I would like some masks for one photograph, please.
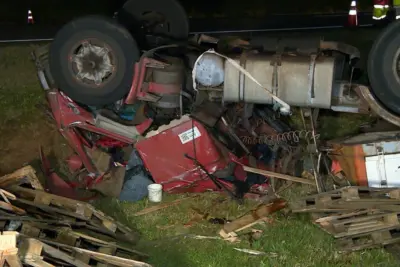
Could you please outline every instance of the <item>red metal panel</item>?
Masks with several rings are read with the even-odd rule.
[[[137,143],[136,147],[143,161],[145,166],[151,174],[156,183],[163,184],[164,191],[173,192],[177,192],[185,188],[185,192],[200,192],[209,189],[215,188],[205,173],[196,166],[193,161],[185,157],[185,153],[196,158],[210,173],[214,173],[216,170],[225,168],[229,159],[224,159],[215,145],[213,140],[203,125],[193,120],[189,120],[142,141]],[[192,126],[195,132],[201,134],[194,140],[190,138]],[[185,132],[190,134],[186,138],[182,137]]]

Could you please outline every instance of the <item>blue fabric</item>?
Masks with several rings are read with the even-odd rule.
[[[127,171],[126,175],[128,179],[126,180],[124,184],[121,192],[119,198],[122,201],[126,201],[135,202],[140,200],[148,196],[148,188],[147,190],[148,185],[152,184],[153,183],[147,176],[140,174],[132,175],[131,177],[130,173],[133,171]]]
[[[133,202],[138,201],[148,196],[148,188],[147,190],[148,185],[152,184],[153,182],[148,175],[144,169],[143,162],[135,149],[131,154],[130,158],[128,161],[126,168],[125,181],[121,192],[119,198],[122,201],[129,201]]]
[[[123,109],[119,111],[119,116],[123,119],[128,120],[132,120],[135,118],[137,110],[140,106],[139,107],[140,102],[137,104],[129,105],[125,105],[121,108]]]

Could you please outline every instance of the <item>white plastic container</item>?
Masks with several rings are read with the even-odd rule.
[[[162,200],[162,185],[160,184],[152,184],[148,185],[148,198],[150,202],[161,202]]]

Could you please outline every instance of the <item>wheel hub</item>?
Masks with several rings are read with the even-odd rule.
[[[150,11],[146,12],[142,12],[140,19],[142,25],[142,29],[144,29],[149,33],[164,34],[168,34],[170,31],[170,26],[164,15],[158,12]]]
[[[398,49],[395,54],[393,58],[392,65],[392,70],[396,80],[400,83],[400,49]]]
[[[85,83],[93,83],[98,86],[105,82],[114,72],[114,68],[110,51],[106,46],[100,46],[87,42],[83,42],[76,52],[72,57],[72,61],[75,68],[75,75],[77,79]]]

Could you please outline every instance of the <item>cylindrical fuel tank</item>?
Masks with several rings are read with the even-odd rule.
[[[335,57],[318,56],[313,60],[311,56],[289,55],[281,55],[279,59],[275,55],[261,54],[249,54],[232,58],[252,75],[255,79],[268,88],[276,88],[275,94],[284,101],[290,105],[302,107],[307,107],[324,108],[329,109],[331,105],[331,95],[335,74]],[[243,74],[233,65],[225,61],[224,71],[225,78],[224,83],[223,98],[225,102],[238,102],[243,101],[248,103],[265,104],[273,104],[273,98],[255,83]]]

